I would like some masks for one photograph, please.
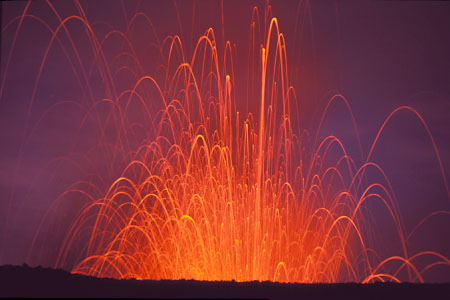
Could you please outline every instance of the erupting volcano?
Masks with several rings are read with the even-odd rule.
[[[161,37],[159,25],[164,17],[153,19],[137,4],[121,3],[126,24],[121,30],[106,21],[93,21],[84,5],[75,0],[68,9],[54,2],[29,2],[3,7],[19,13],[3,22],[1,101],[7,103],[20,69],[30,70],[22,84],[27,91],[18,133],[19,140],[9,196],[2,204],[6,214],[2,238],[4,246],[17,224],[20,210],[29,203],[17,187],[27,167],[27,155],[41,155],[47,159],[27,180],[35,185],[60,183],[60,189],[38,195],[52,199],[42,208],[27,249],[27,261],[38,264],[45,263],[77,273],[99,277],[151,279],[191,279],[211,281],[265,281],[311,283],[398,281],[425,282],[429,273],[450,268],[449,254],[432,248],[410,248],[411,239],[435,218],[449,220],[450,196],[446,174],[446,164],[425,118],[411,105],[399,105],[382,119],[367,149],[362,146],[357,119],[344,93],[331,93],[319,115],[301,105],[306,99],[309,81],[297,69],[303,67],[302,61],[289,50],[291,36],[283,34],[284,23],[269,3],[258,4],[248,11],[245,43],[238,44],[225,38],[226,23],[233,19],[224,12],[225,1],[217,8],[219,28],[205,27],[200,35],[185,28],[187,14],[194,28],[201,17],[201,3],[181,4],[176,1],[170,4],[175,17],[170,24],[180,32]],[[414,126],[419,125],[437,174],[434,185],[441,190],[447,207],[425,214],[412,226],[406,226],[394,183],[382,164],[372,159],[390,123],[399,115],[409,115]],[[333,107],[344,107],[351,140],[327,133],[323,126],[334,126],[329,116]],[[43,49],[34,52],[27,67],[19,63],[25,35],[33,34],[33,25]],[[312,17],[309,1],[300,1],[296,6],[295,31],[300,39]],[[57,129],[54,124],[61,124],[61,132],[51,136],[61,144],[41,144],[48,131]],[[306,129],[304,120],[317,115],[314,130]],[[447,234],[436,231],[437,239],[449,240]],[[44,150],[54,145],[55,152]]]

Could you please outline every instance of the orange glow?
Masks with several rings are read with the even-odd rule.
[[[112,76],[106,65],[100,72],[111,98],[98,100],[92,107],[106,103],[114,107],[114,113],[108,116],[108,121],[114,120],[121,138],[116,147],[127,155],[127,129],[124,120],[130,105],[136,100],[155,127],[144,129],[152,132],[153,140],[144,140],[120,175],[99,199],[85,189],[69,189],[65,193],[81,193],[91,200],[76,217],[62,245],[55,266],[63,266],[68,258],[75,256],[79,260],[71,272],[102,277],[152,279],[175,279],[300,282],[304,283],[350,281],[366,282],[381,281],[400,281],[399,273],[406,273],[409,280],[423,282],[422,273],[436,265],[450,265],[448,258],[436,252],[409,253],[399,210],[389,180],[380,166],[370,160],[372,152],[385,125],[398,110],[414,113],[426,128],[435,150],[436,146],[424,121],[414,109],[406,106],[398,108],[384,122],[364,163],[358,167],[348,154],[342,141],[335,136],[317,137],[313,153],[304,153],[301,131],[293,127],[297,99],[294,87],[290,85],[285,40],[276,18],[268,17],[264,43],[260,45],[254,38],[249,41],[250,53],[258,63],[247,68],[254,78],[253,85],[246,87],[251,103],[258,103],[258,111],[246,111],[240,94],[235,93],[233,48],[228,41],[221,49],[215,37],[216,31],[210,28],[198,39],[191,58],[186,57],[186,50],[179,36],[169,36],[162,43],[165,81],[148,75],[139,77],[131,88],[118,93],[108,85]],[[394,224],[402,248],[399,255],[378,258],[376,245],[370,235],[369,212],[363,208],[369,201],[377,201],[383,204]],[[53,35],[51,45],[69,20],[84,23],[100,63],[103,53],[101,47],[104,41],[98,41],[85,17],[72,16],[61,20]],[[423,256],[433,257],[433,262],[422,268],[417,268],[414,261]],[[377,171],[384,180],[372,182],[365,174],[368,169]],[[151,113],[151,103],[162,102],[163,109],[157,114]],[[334,95],[328,102],[343,101],[351,109],[344,95]],[[250,28],[250,37],[258,30],[254,19]],[[86,246],[73,254],[74,244]],[[127,36],[115,31],[105,37],[116,34],[126,40]],[[137,19],[146,15],[140,14],[130,20],[130,24]],[[252,18],[257,18],[260,12],[255,8]],[[445,174],[436,150],[445,183]],[[150,86],[156,93],[144,92]]]

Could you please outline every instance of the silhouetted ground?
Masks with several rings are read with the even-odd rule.
[[[340,284],[287,284],[268,282],[249,282],[245,283],[231,282],[206,282],[190,280],[173,281],[169,280],[156,281],[144,280],[120,280],[91,277],[73,274],[64,271],[38,267],[34,268],[23,266],[0,266],[0,297],[98,297],[155,298],[215,298],[284,299],[450,299],[450,283],[442,284],[381,283],[369,284],[346,283]]]

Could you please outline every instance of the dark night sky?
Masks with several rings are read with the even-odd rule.
[[[359,130],[364,155],[367,155],[374,138],[383,121],[397,107],[407,105],[416,109],[425,120],[436,142],[446,176],[450,176],[450,141],[448,132],[450,128],[450,1],[311,1],[306,7],[303,1],[299,10],[297,1],[278,1],[273,3],[273,15],[279,19],[281,32],[286,35],[291,82],[299,93],[302,127],[315,134],[322,111],[333,92],[341,93],[350,102]],[[75,130],[72,120],[79,120],[83,114],[74,106],[64,105],[55,109],[38,124],[38,119],[56,102],[66,100],[85,103],[83,94],[64,55],[55,46],[50,53],[42,75],[26,133],[27,137],[20,166],[16,173],[18,155],[23,136],[26,113],[42,56],[51,36],[45,28],[34,20],[26,20],[20,33],[5,80],[5,87],[0,99],[0,221],[1,228],[0,264],[20,264],[25,261],[34,233],[44,213],[58,195],[71,183],[83,177],[83,171],[62,162],[50,163],[51,167],[45,168],[53,159],[70,154]],[[450,210],[450,202],[432,145],[418,118],[411,113],[402,111],[395,116],[384,130],[371,159],[380,164],[391,180],[408,231],[427,214],[439,210]],[[153,22],[160,38],[180,32],[172,1],[124,1],[124,12],[120,1],[81,1],[88,19],[100,36],[113,28],[124,30],[126,21],[137,9],[147,14]],[[224,1],[225,38],[236,44],[238,51],[236,77],[247,60],[247,38],[252,6],[264,7],[264,1]],[[213,27],[220,37],[220,8],[206,1],[197,1],[197,11],[192,24],[192,2],[177,2],[182,24],[183,43],[190,54],[192,44],[207,27]],[[411,251],[436,250],[450,258],[450,218],[439,216],[427,223],[411,241]],[[341,138],[352,156],[361,164],[357,144],[348,113],[342,102],[336,102],[330,109],[320,135],[335,135]],[[134,38],[135,44],[146,70],[151,73],[156,67],[150,41]],[[43,18],[54,29],[59,23],[43,0],[31,3],[30,13]],[[5,75],[5,66],[17,22],[2,32],[1,81]],[[2,26],[22,12],[26,2],[2,2]],[[58,205],[55,224],[65,224],[77,204]],[[78,13],[71,1],[55,1],[55,6],[63,17]],[[85,153],[95,137],[85,131],[74,152]],[[78,45],[88,44],[83,28],[73,22],[71,29]],[[44,260],[30,262],[34,264],[51,264],[54,253],[50,246],[41,253]],[[64,226],[52,229],[49,245],[55,245],[64,233]],[[91,50],[79,47],[84,66],[88,67],[92,60]],[[389,232],[389,224],[380,215],[376,232],[380,234]],[[86,166],[79,161],[86,169],[104,168],[94,163]],[[383,208],[373,206],[374,216]],[[99,87],[95,95],[104,95]],[[388,234],[383,241],[392,241]],[[35,128],[34,132],[30,137],[30,128]],[[93,81],[94,87],[102,83]]]

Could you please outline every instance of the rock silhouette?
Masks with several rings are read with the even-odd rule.
[[[149,280],[120,280],[105,278],[98,278],[69,273],[63,270],[38,267],[4,265],[0,267],[0,297],[106,297],[149,298],[216,298],[224,299],[231,298],[266,299],[447,299],[450,294],[450,283],[429,284],[397,283],[379,283],[367,284],[351,283],[329,284],[292,284],[268,282],[212,282],[189,280],[161,280],[157,281]]]

